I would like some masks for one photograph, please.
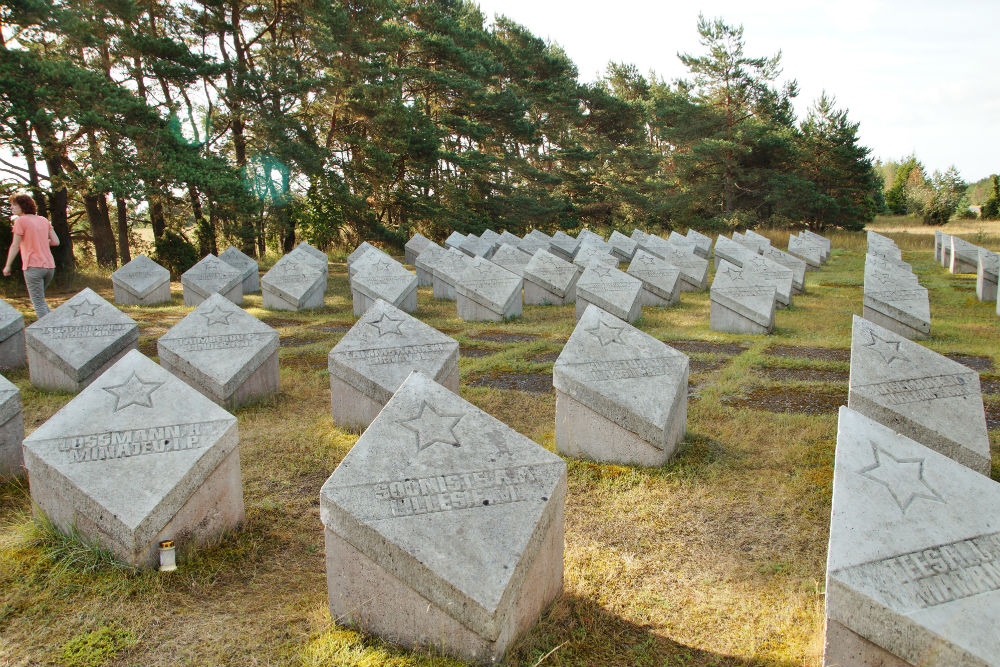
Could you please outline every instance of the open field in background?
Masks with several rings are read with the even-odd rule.
[[[662,468],[638,468],[570,460],[565,543],[565,592],[508,655],[508,664],[544,665],[817,665],[821,663],[824,577],[837,406],[847,401],[851,315],[862,311],[864,233],[835,232],[832,258],[822,271],[807,273],[807,293],[796,297],[794,307],[777,312],[774,336],[739,336],[709,331],[709,293],[683,293],[678,307],[645,310],[639,328],[691,355],[687,435],[674,460]],[[325,308],[308,314],[263,311],[259,294],[245,297],[245,308],[281,332],[281,391],[278,396],[238,411],[247,523],[215,547],[201,551],[170,575],[122,569],[71,539],[62,538],[31,519],[28,489],[20,484],[0,485],[0,664],[142,665],[453,665],[446,657],[406,651],[333,624],[328,613],[318,493],[321,485],[358,437],[331,424],[326,354],[353,322],[345,265],[333,264]],[[418,317],[460,341],[461,396],[548,448],[553,450],[555,397],[551,389],[551,365],[575,325],[573,307],[525,307],[523,318],[507,323],[466,323],[456,318],[455,303],[433,300],[429,288],[420,288]],[[903,255],[930,291],[933,350],[958,357],[981,372],[990,422],[994,479],[1000,479],[1000,323],[992,305],[975,301],[975,276],[952,276],[933,261],[933,234],[889,231],[880,224],[876,229],[900,240]],[[140,323],[140,350],[156,358],[155,340],[186,313],[177,282],[172,305],[123,309]],[[8,376],[21,388],[26,429],[30,432],[71,399],[71,395],[37,392],[23,369]],[[88,284],[110,300],[111,280],[95,274],[51,293],[53,306]],[[22,288],[7,283],[4,297],[24,312],[31,312]],[[788,233],[767,233],[784,249]],[[995,225],[986,246],[1000,249]]]

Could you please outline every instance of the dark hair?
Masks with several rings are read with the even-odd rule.
[[[17,204],[23,213],[33,215],[37,213],[37,207],[35,202],[30,195],[23,193],[19,193],[10,196],[9,201],[13,204]]]

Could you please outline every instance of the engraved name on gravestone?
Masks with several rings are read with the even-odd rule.
[[[1000,270],[1000,254],[981,248],[978,253],[977,270],[977,282],[976,293],[978,301],[997,301],[998,274]]]
[[[553,367],[553,383],[557,393],[556,422],[556,446],[562,454],[618,463],[660,466],[669,460],[685,434],[689,362],[687,356],[595,306],[590,306],[584,313]]]
[[[822,264],[822,248],[818,245],[793,235],[789,237],[787,252],[805,262],[807,271],[818,270]]]
[[[0,376],[0,480],[21,476],[24,471],[23,463],[22,444],[25,434],[22,415],[22,407],[19,388],[4,377]]]
[[[609,236],[608,243],[612,246],[615,256],[620,260],[626,262],[630,262],[634,256],[637,248],[637,242],[633,239],[622,234],[616,230]]]
[[[173,539],[182,553],[194,546],[213,541],[242,522],[244,515],[236,418],[137,351],[132,350],[24,440],[24,451],[32,501],[61,532],[76,531],[83,539],[112,551],[116,557],[140,569],[155,567],[159,561],[158,542]]]
[[[454,392],[459,392],[458,342],[426,324],[382,300],[378,300],[329,352],[328,363],[332,401],[332,415],[334,423],[351,428],[365,428],[370,424],[410,373],[416,369]]]
[[[1000,650],[1000,534],[1000,484],[846,407],[841,407],[835,459],[826,583],[826,640],[824,665],[996,665]]]
[[[579,267],[556,256],[543,249],[536,251],[524,270],[524,303],[530,305],[563,305],[574,302],[576,298],[575,287],[581,271]]]
[[[589,305],[593,304],[627,322],[635,322],[642,315],[642,305],[643,281],[614,268],[596,263],[587,267],[576,282],[576,318],[580,319]]]
[[[531,628],[543,610],[562,590],[563,556],[563,510],[566,491],[566,462],[417,371],[408,377],[324,484],[320,492],[321,518],[325,528],[327,578],[331,618],[407,647],[427,647],[477,663],[498,662],[518,635]]]
[[[824,263],[828,259],[831,251],[831,240],[807,229],[802,231],[800,235],[813,242],[821,246],[824,250],[823,259]]]
[[[907,284],[918,286],[919,282],[916,274],[894,263],[872,255],[867,255],[866,258],[864,272],[865,280],[882,281],[890,280]]]
[[[459,317],[466,321],[499,321],[520,316],[522,312],[522,289],[523,281],[521,277],[481,257],[475,257],[470,259],[455,286],[456,304]]]
[[[627,273],[641,280],[643,284],[643,289],[640,297],[641,305],[645,306],[664,307],[671,306],[679,301],[680,281],[680,270],[674,266],[646,251],[639,249],[630,264]]]
[[[115,303],[123,305],[154,305],[171,301],[170,286],[170,271],[141,253],[112,274],[113,296]]]
[[[264,276],[261,280],[262,301],[263,307],[269,309],[295,311],[324,307],[325,277],[315,266],[303,261],[300,257],[289,254],[280,258]]]
[[[787,307],[792,304],[793,284],[793,272],[789,269],[760,255],[755,255],[744,262],[743,268],[752,281],[765,285],[775,286],[777,303],[779,307]]]
[[[978,264],[979,247],[952,235],[951,240],[951,263],[949,268],[951,273],[976,273]]]
[[[531,260],[531,256],[514,246],[504,243],[494,252],[491,261],[519,276],[523,277],[524,273],[524,269]]]
[[[710,328],[714,331],[733,333],[760,334],[770,334],[773,329],[776,304],[777,303],[775,286],[760,284],[748,271],[723,260],[713,281],[710,292]]]
[[[417,290],[418,282],[415,274],[411,273],[400,263],[392,259],[381,258],[376,262],[365,265],[351,278],[351,289],[354,315],[360,316],[370,308],[378,299],[382,299],[408,312],[417,310]]]
[[[849,407],[987,476],[991,468],[990,447],[978,372],[864,319],[854,316],[852,333]]]
[[[232,266],[241,272],[242,280],[242,290],[243,294],[255,293],[260,291],[260,285],[259,266],[258,262],[235,247],[230,245],[226,250],[219,255],[219,259]]]
[[[241,304],[243,295],[242,288],[243,273],[212,254],[209,254],[181,275],[181,281],[183,288],[184,306],[196,306],[206,299],[212,294],[219,293],[234,303]]]
[[[138,324],[88,287],[81,291],[25,329],[30,380],[33,385],[42,389],[79,392],[130,350],[136,347],[138,340]]]
[[[210,297],[159,338],[157,348],[161,365],[219,405],[232,409],[278,391],[280,386],[278,358],[279,332],[217,294]]]
[[[418,286],[433,286],[433,271],[430,266],[434,258],[438,258],[443,254],[447,252],[447,250],[433,242],[428,242],[420,253],[416,257],[413,263],[416,271]],[[426,259],[421,262],[421,257],[426,253],[430,253]]]
[[[26,365],[27,361],[23,314],[4,300],[0,298],[0,369],[6,370],[20,368]]]
[[[415,233],[404,246],[404,260],[406,264],[413,265],[420,254],[424,250],[433,242],[428,239],[419,233]]]
[[[904,277],[874,272],[866,276],[863,300],[863,318],[910,339],[926,339],[930,334],[930,314],[927,290]]]

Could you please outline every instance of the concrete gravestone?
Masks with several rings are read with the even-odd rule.
[[[941,243],[940,254],[938,259],[943,267],[950,267],[951,260],[950,256],[951,248],[951,236],[942,233],[941,238]]]
[[[1000,516],[1000,484],[848,408],[841,407],[835,461],[826,584],[826,630],[825,665],[996,665],[1000,651],[1000,536],[996,517]]]
[[[864,284],[863,317],[872,322],[911,339],[926,339],[930,334],[930,314],[927,290],[904,275],[883,274],[875,273],[867,276]]]
[[[612,247],[615,255],[620,261],[630,262],[635,254],[637,247],[637,242],[633,239],[622,234],[615,229],[610,236],[608,242]]]
[[[431,265],[435,263],[447,250],[432,242],[429,242],[415,259],[414,262],[418,282],[418,286],[433,286],[433,269]],[[427,258],[421,259],[426,252]]]
[[[745,262],[743,268],[751,280],[760,284],[775,286],[777,303],[779,307],[788,307],[792,304],[793,284],[793,271],[760,255],[755,255]]]
[[[831,249],[831,240],[810,230],[803,230],[800,235],[822,247],[824,252],[822,256],[824,262],[828,259]]]
[[[742,269],[745,262],[757,255],[754,251],[745,245],[720,235],[716,242],[714,254],[714,267],[718,270],[720,263],[724,260]]]
[[[497,243],[501,245],[505,243],[519,249],[522,242],[521,238],[504,229],[498,236]]]
[[[471,259],[455,285],[457,311],[460,318],[467,321],[498,321],[522,315],[522,278],[480,256]]]
[[[557,392],[556,423],[556,446],[563,454],[619,463],[660,466],[669,460],[685,434],[689,362],[687,356],[595,306],[590,306],[584,313],[553,367],[553,383]]]
[[[650,251],[655,255],[659,255],[670,264],[677,267],[680,272],[681,283],[680,291],[701,291],[707,287],[708,267],[709,263],[706,259],[675,248],[669,248],[661,255],[655,251]]]
[[[576,284],[581,272],[579,267],[556,256],[541,248],[533,256],[524,269],[524,303],[531,305],[563,305],[574,302],[576,298]]]
[[[511,272],[523,277],[524,273],[524,269],[531,260],[531,256],[523,251],[512,245],[503,243],[494,253],[490,260]]]
[[[589,305],[593,304],[619,318],[628,322],[635,322],[642,314],[642,306],[643,282],[639,279],[611,267],[596,264],[587,267],[577,281],[576,290],[576,318],[580,319]]]
[[[332,401],[332,415],[334,423],[354,428],[367,428],[412,370],[420,371],[452,391],[459,392],[458,342],[382,300],[378,300],[345,335],[329,353],[328,362]]]
[[[580,244],[579,240],[568,235],[561,231],[557,231],[551,238],[549,252],[566,261],[572,262],[578,249]]]
[[[114,302],[123,305],[154,305],[171,301],[170,286],[170,271],[160,265],[143,254],[141,254],[111,274]]]
[[[378,261],[367,265],[359,270],[351,280],[351,287],[354,316],[360,316],[370,308],[377,299],[383,299],[408,312],[414,312],[417,307],[417,292],[418,282],[416,276],[395,260],[382,258]]]
[[[354,264],[370,251],[378,249],[366,241],[361,244],[353,251],[348,256],[346,262],[349,272],[349,276],[352,275],[351,269]]]
[[[445,241],[445,246],[449,248],[459,249],[462,242],[466,236],[454,230]]]
[[[861,413],[985,475],[990,475],[990,446],[978,373],[959,363],[861,318],[854,316],[848,406]]]
[[[935,230],[934,234],[935,238],[934,249],[934,257],[937,262],[941,263],[941,256],[943,240],[945,235],[939,230]]]
[[[689,228],[686,234],[686,237],[693,241],[697,247],[696,251],[698,255],[706,259],[710,257],[712,252],[712,239],[709,237],[694,230]]]
[[[288,254],[279,259],[261,280],[262,302],[264,308],[280,310],[296,311],[324,307],[325,277],[315,266],[304,261],[298,257]]]
[[[372,247],[362,255],[358,256],[355,260],[348,265],[348,276],[350,281],[361,270],[373,264],[383,262],[395,262],[396,260],[386,253],[376,248]]]
[[[790,236],[788,243],[787,252],[805,262],[807,271],[818,270],[822,264],[822,254],[823,250],[820,246],[796,236]]]
[[[577,266],[583,269],[589,266],[599,266],[597,265],[609,266],[617,269],[619,265],[618,259],[608,250],[593,243],[589,242],[581,243],[573,259],[573,263]]]
[[[563,556],[563,511],[566,488],[566,464],[558,457],[416,371],[407,378],[323,486],[320,493],[321,516],[325,529],[327,576],[331,617],[396,643],[415,648],[426,646],[476,663],[498,662],[517,636],[530,628],[545,608],[562,590]]]
[[[24,320],[23,314],[5,301],[0,298],[0,369],[13,369],[22,367],[27,363]]]
[[[763,256],[793,271],[793,294],[804,293],[806,265],[804,261],[773,246],[768,246],[764,251]]]
[[[773,330],[776,304],[776,291],[773,285],[765,285],[755,281],[750,273],[723,260],[716,274],[710,292],[710,330],[729,333],[768,334]]]
[[[183,288],[184,306],[196,306],[213,294],[218,292],[234,303],[241,304],[243,295],[242,288],[242,272],[219,259],[215,255],[209,254],[181,275],[181,281]]]
[[[231,246],[219,255],[219,259],[240,271],[242,276],[242,293],[245,294],[260,292],[260,285],[259,266],[258,262],[235,247]]]
[[[404,246],[404,262],[413,266],[418,256],[430,245],[434,243],[419,233],[415,233],[411,238]]]
[[[977,267],[977,285],[976,292],[978,300],[983,301],[997,301],[998,277],[998,272],[1000,272],[1000,255],[994,252],[980,248]]]
[[[25,435],[23,422],[21,401],[19,388],[4,377],[0,376],[0,480],[13,477],[19,477],[23,472],[23,464],[22,443]]]
[[[457,300],[456,286],[462,275],[468,267],[471,261],[469,257],[460,251],[450,247],[447,253],[433,263],[433,297],[453,301]]]
[[[138,324],[88,287],[25,329],[30,379],[34,386],[47,390],[80,391],[130,350],[136,347],[138,340]]]
[[[280,382],[278,358],[279,340],[278,332],[241,308],[216,294],[205,301],[159,338],[157,348],[161,365],[214,402],[227,408],[232,409],[279,390]]]
[[[494,251],[494,247],[493,243],[475,235],[470,234],[460,242],[459,249],[470,257],[474,257],[491,258]]]
[[[701,257],[700,248],[696,241],[680,234],[675,231],[671,231],[667,243],[670,247],[675,248],[694,255]]]
[[[641,280],[644,286],[640,298],[642,306],[670,306],[678,302],[680,286],[680,270],[658,257],[639,248],[630,264],[627,273]]]
[[[316,248],[307,242],[303,241],[294,248],[292,252],[302,254],[311,262],[323,270],[324,274],[327,274],[329,270],[329,256],[324,252]]]
[[[551,237],[537,230],[533,230],[525,235],[518,245],[519,248],[533,256],[539,249],[548,251],[551,243]]]
[[[86,540],[97,542],[114,553],[116,557],[136,567],[148,568],[157,565],[159,541],[174,540],[179,548],[211,541],[242,522],[244,515],[236,418],[140,353],[133,350],[24,440],[24,453],[32,500],[61,531],[77,530]]]
[[[978,264],[979,247],[965,241],[952,235],[951,240],[951,254],[950,273],[976,273]]]

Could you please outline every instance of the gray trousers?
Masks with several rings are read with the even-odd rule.
[[[26,287],[36,315],[40,318],[51,311],[45,300],[45,289],[51,282],[54,276],[54,269],[50,268],[33,267],[29,267],[23,271]]]

